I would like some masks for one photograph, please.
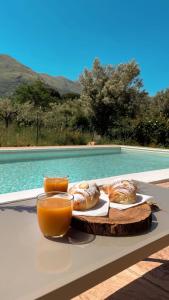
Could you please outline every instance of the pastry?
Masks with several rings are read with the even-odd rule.
[[[103,185],[101,189],[108,195],[110,202],[114,202],[122,204],[134,204],[136,201],[136,197],[137,187],[135,183],[131,180],[118,180],[109,185]]]
[[[74,196],[73,207],[74,210],[86,210],[91,208],[95,206],[99,201],[100,191],[98,187],[95,183],[82,182],[77,184],[76,184],[70,188],[68,192]]]

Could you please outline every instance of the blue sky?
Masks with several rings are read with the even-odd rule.
[[[77,79],[85,67],[90,68],[95,57],[99,58],[103,64],[116,64],[129,61],[135,59],[140,66],[145,89],[152,95],[162,89],[169,87],[169,0],[54,0],[0,0],[0,53],[11,55],[34,70],[52,75],[61,75],[73,79]]]

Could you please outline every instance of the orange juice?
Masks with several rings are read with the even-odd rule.
[[[70,195],[65,193],[60,193],[57,195],[47,195],[51,193],[46,193],[46,197],[39,199],[37,203],[37,212],[39,225],[42,232],[45,236],[61,236],[65,234],[68,230],[71,222],[72,212],[72,206],[71,199],[74,198]],[[60,194],[65,194],[69,196],[66,196],[62,195]]]
[[[45,177],[44,180],[44,188],[45,192],[56,191],[67,192],[68,186],[68,179],[67,177],[59,178],[55,178]]]

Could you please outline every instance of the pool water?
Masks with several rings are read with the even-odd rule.
[[[159,153],[147,151],[127,150],[116,151],[114,150],[104,151],[101,149],[95,153],[90,151],[84,150],[83,151],[82,155],[77,155],[76,151],[72,150],[71,155],[67,154],[71,152],[66,151],[66,157],[65,155],[53,157],[48,156],[46,159],[35,159],[31,160],[30,158],[25,161],[23,156],[21,160],[17,160],[8,162],[6,160],[0,163],[0,193],[5,193],[41,187],[43,183],[43,176],[61,176],[68,175],[70,182],[91,179],[101,178],[131,173],[160,169],[169,168],[169,154],[165,153]]]

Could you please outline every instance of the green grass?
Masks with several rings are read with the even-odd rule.
[[[58,145],[85,145],[90,141],[92,140],[92,137],[90,133],[83,133],[79,131],[75,131],[67,130],[59,131],[56,129],[41,128],[38,140],[37,139],[36,127],[19,127],[15,125],[14,124],[10,125],[8,129],[5,128],[3,124],[0,124],[0,146],[2,147],[28,146],[43,145],[41,146]]]
[[[37,137],[37,131],[36,127],[31,126],[27,127],[20,127],[13,123],[6,129],[3,123],[0,121],[0,147],[8,147],[37,146],[41,146],[77,145],[86,145],[93,140],[99,145],[100,144],[132,145],[135,146],[139,146],[139,143],[133,139],[129,138],[125,140],[126,139],[110,139],[107,137],[103,137],[99,135],[95,134],[93,138],[93,133],[86,132],[82,132],[77,130],[65,129],[61,131],[56,128],[53,129],[49,128],[41,128],[40,130],[38,140]],[[148,146],[153,147],[157,147],[166,148],[166,146],[154,143],[150,143]]]

